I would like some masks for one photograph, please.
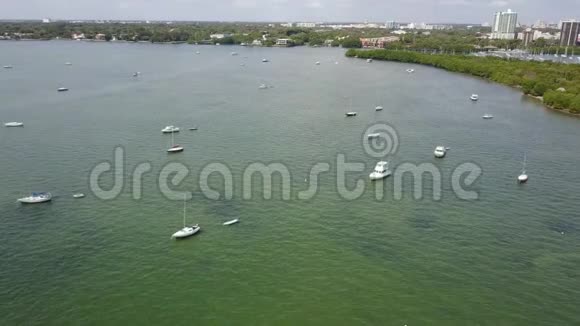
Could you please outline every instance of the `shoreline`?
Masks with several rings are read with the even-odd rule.
[[[481,76],[476,75],[468,72],[456,71],[451,70],[444,67],[421,62],[411,61],[395,60],[391,60],[374,56],[373,55],[360,57],[360,53],[364,52],[366,50],[358,49],[353,49],[350,54],[348,51],[345,55],[352,58],[365,60],[371,58],[374,60],[381,61],[404,63],[416,64],[444,70],[448,72],[458,73],[463,75],[467,75],[491,82],[517,89],[524,95],[536,100],[540,102],[544,107],[544,108],[570,116],[580,118],[580,112],[573,112],[569,109],[559,109],[549,104],[545,103],[543,96],[537,96],[523,92],[523,85],[511,85],[493,80],[492,78]]]

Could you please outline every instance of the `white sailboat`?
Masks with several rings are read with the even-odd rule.
[[[183,220],[183,228],[174,233],[172,236],[173,239],[180,239],[189,237],[199,232],[201,228],[197,224],[190,226],[186,226],[185,217],[186,219],[186,207],[187,195],[184,195],[184,199]]]
[[[29,196],[18,199],[18,202],[25,204],[31,204],[42,203],[47,202],[52,200],[52,196],[51,193],[47,192],[41,192],[39,193],[33,193]]]
[[[172,146],[166,151],[169,153],[174,153],[181,152],[184,150],[183,146],[175,144],[174,141],[174,133],[171,133],[172,142],[171,140],[171,142]]]
[[[522,170],[521,174],[517,177],[519,183],[524,183],[528,181],[528,176],[526,172],[526,154],[524,154],[524,158]]]

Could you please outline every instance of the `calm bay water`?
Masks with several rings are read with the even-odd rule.
[[[14,69],[0,70],[0,122],[23,121],[25,128],[0,128],[0,324],[86,324],[90,323],[207,324],[234,324],[529,325],[580,324],[580,168],[580,120],[552,112],[510,88],[420,65],[412,75],[405,72],[409,65],[346,59],[341,49],[275,49],[170,45],[63,42],[0,42],[0,65],[13,64]],[[407,183],[402,201],[393,199],[393,178],[386,179],[387,197],[377,202],[370,182],[361,199],[344,201],[336,191],[336,156],[343,153],[349,161],[366,163],[366,171],[349,175],[349,188],[357,177],[365,180],[377,161],[365,154],[360,137],[369,124],[386,121],[399,132],[400,150],[388,158],[394,167],[404,162],[436,164],[444,174],[442,200],[413,200],[413,188]],[[88,174],[97,163],[113,159],[113,149],[120,144],[126,151],[126,176],[140,162],[150,162],[153,170],[144,177],[143,199],[134,201],[129,182],[116,200],[101,201],[89,192]],[[244,200],[241,195],[242,170],[251,162],[283,162],[292,174],[292,201],[283,201],[277,188],[272,199]],[[182,203],[166,199],[156,187],[159,171],[168,162],[182,162],[192,173],[178,188],[195,192],[188,206],[188,219],[203,226],[203,233],[179,243],[168,239],[181,225]],[[208,200],[200,194],[197,176],[205,165],[216,161],[228,165],[234,174],[235,194],[232,200]],[[477,163],[484,173],[472,188],[480,194],[478,201],[459,200],[451,190],[450,174],[457,165],[467,162]],[[318,194],[306,202],[295,197],[316,162],[330,163],[332,171],[321,176]],[[50,204],[22,206],[14,201],[30,191],[51,191],[56,198]],[[186,152],[168,157],[165,150],[171,140],[159,130],[170,123],[183,128],[176,138]],[[528,158],[529,184],[516,185],[524,151]],[[436,144],[452,148],[444,160],[435,160],[432,153]],[[223,228],[221,222],[240,217],[241,224]],[[357,118],[344,119],[344,111],[359,111]],[[472,104],[467,97],[478,92],[481,101]],[[70,196],[79,191],[89,195],[77,201]],[[495,120],[481,120],[484,113],[494,114]],[[56,93],[58,87],[70,87],[70,92]],[[275,87],[259,91],[261,82]],[[379,103],[386,108],[381,113],[373,110]],[[130,77],[135,70],[143,74],[137,79]],[[220,180],[216,177],[211,184],[219,188]]]

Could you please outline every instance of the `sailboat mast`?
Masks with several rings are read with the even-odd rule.
[[[187,195],[184,194],[184,201],[183,222],[183,226],[185,229],[185,225],[186,209],[186,203]]]

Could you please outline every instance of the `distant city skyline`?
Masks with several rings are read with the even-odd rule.
[[[195,21],[318,21],[322,22],[335,21],[364,21],[383,22],[388,21],[450,23],[476,23],[491,22],[495,12],[510,9],[518,12],[518,20],[523,24],[531,24],[536,21],[556,22],[571,18],[580,7],[580,0],[558,0],[557,2],[544,0],[393,0],[389,1],[371,0],[215,0],[211,1],[193,0],[79,0],[75,2],[68,0],[35,0],[27,1],[9,0],[1,6],[0,19],[41,19],[47,17],[57,20],[83,19],[90,20],[158,20]]]

